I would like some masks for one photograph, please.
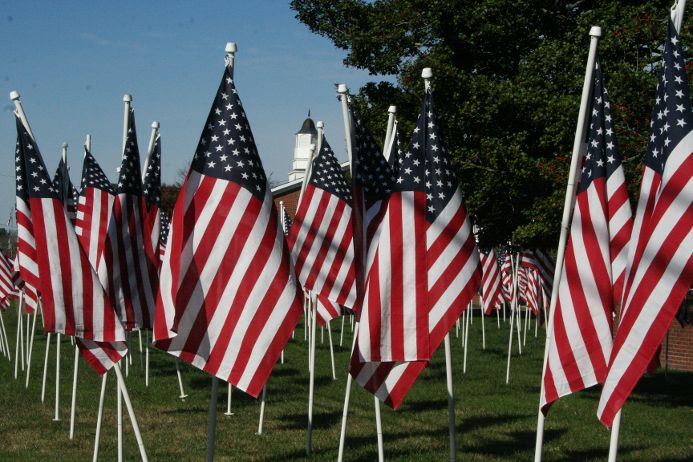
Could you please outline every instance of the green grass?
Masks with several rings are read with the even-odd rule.
[[[337,380],[332,381],[326,332],[324,345],[318,341],[313,436],[314,455],[310,458],[305,455],[308,385],[306,349],[301,325],[285,351],[286,363],[277,365],[269,381],[263,437],[256,435],[260,402],[234,390],[232,404],[234,416],[226,417],[226,387],[220,382],[219,393],[216,460],[336,460],[347,363],[351,334],[345,335],[343,347],[336,346]],[[501,461],[532,460],[544,341],[529,334],[523,356],[513,356],[510,385],[505,385],[505,372],[508,323],[497,329],[495,318],[486,319],[486,351],[481,350],[481,324],[478,316],[470,328],[467,373],[462,374],[462,349],[453,329],[453,372],[455,386],[458,456],[459,461]],[[80,359],[75,440],[68,439],[73,353],[69,340],[63,340],[60,397],[60,422],[53,422],[55,349],[52,344],[45,404],[39,401],[45,336],[36,335],[29,388],[24,389],[24,380],[13,380],[13,364],[0,356],[0,460],[91,460],[101,379]],[[136,340],[130,344],[135,352],[127,383],[150,460],[205,460],[210,377],[189,366],[183,366],[184,385],[189,398],[180,401],[173,357],[152,349],[150,386],[146,389]],[[619,461],[693,461],[693,374],[669,372],[644,378],[623,411]],[[448,460],[447,408],[444,361],[441,348],[428,369],[423,373],[398,411],[382,408],[385,454],[387,460]],[[598,390],[592,390],[560,400],[552,409],[546,423],[544,461],[605,460],[608,451],[609,433],[595,419]],[[357,386],[353,387],[345,459],[349,461],[371,461],[377,459],[372,397]],[[100,448],[100,460],[116,459],[115,376],[109,375]],[[139,460],[135,439],[125,413],[124,460]],[[14,356],[16,311],[9,310],[3,314]],[[339,341],[339,322],[333,326],[335,342]]]

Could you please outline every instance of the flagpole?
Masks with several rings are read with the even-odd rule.
[[[74,367],[72,389],[70,420],[69,439],[72,440],[74,435],[74,427],[75,419],[76,403],[77,381],[78,374],[79,354],[79,349],[77,344],[75,341],[74,352]]]
[[[483,304],[480,307],[481,320],[482,328],[482,349],[485,350],[485,344],[486,346],[485,337],[485,319],[484,321],[485,314]]]
[[[213,375],[212,380],[211,391],[209,408],[208,419],[207,457],[207,462],[213,462],[214,458],[215,447],[216,421],[218,394],[218,378]]]
[[[540,389],[540,403],[544,392],[544,377],[548,360],[550,340],[553,333],[554,315],[558,296],[558,292],[564,261],[564,257],[571,217],[576,198],[575,192],[577,185],[577,174],[583,154],[586,134],[589,101],[591,97],[591,87],[598,43],[602,33],[601,28],[593,25],[589,33],[591,38],[589,52],[586,67],[580,106],[572,153],[571,162],[565,196],[560,237],[557,252],[549,315]],[[538,412],[534,462],[540,462],[542,455],[544,424],[545,419],[540,406]]]
[[[316,307],[316,301],[313,294],[310,295],[311,301],[310,305],[311,317],[311,332],[309,350],[309,392],[308,413],[308,417],[306,447],[306,454],[309,455],[312,453],[312,419],[314,395],[315,358],[316,328],[316,317],[315,313]]]
[[[161,124],[157,121],[153,121],[151,125],[151,132],[149,141],[148,145],[147,156],[143,165],[142,176],[142,182],[146,181],[145,180],[146,172],[148,167],[150,163],[151,155],[153,154],[158,133]]]
[[[345,442],[347,420],[350,398],[350,394],[353,378],[347,370],[347,380],[345,390],[345,395],[343,407],[343,412],[340,433],[340,437],[338,449],[338,462],[343,462],[343,458]],[[357,339],[359,322],[358,324],[358,320],[355,324],[350,357],[353,355]]]
[[[20,299],[20,303],[18,305],[17,317],[18,317],[17,323],[15,351],[14,377],[16,381],[18,374],[18,370],[20,359],[20,345],[21,341],[20,338],[20,334],[22,330],[22,322],[21,309],[23,305],[23,299]]]
[[[44,361],[43,376],[42,380],[41,401],[43,404],[45,397],[46,383],[48,363],[49,354],[51,339],[51,335],[50,331],[47,335],[45,352]]]
[[[59,412],[59,395],[60,363],[60,342],[61,334],[56,332],[56,365],[55,388],[55,412],[54,416],[53,421],[60,421]]]
[[[260,409],[259,421],[257,435],[262,436],[264,417],[266,398],[267,387],[266,383],[263,387],[261,396]]]
[[[522,318],[521,314],[519,310],[519,280],[518,276],[519,266],[519,262],[520,256],[518,251],[518,253],[515,260],[513,285],[514,283],[514,296],[513,300],[516,319],[516,327],[518,346],[518,354],[522,356],[521,329],[521,324]]]
[[[120,389],[130,420],[133,431],[135,435],[142,461],[147,462],[148,460],[139,427],[129,395],[118,363],[113,366],[118,380],[118,386]]]
[[[471,312],[472,306],[470,302],[465,313],[465,319],[463,327],[464,348],[463,359],[463,374],[466,374],[467,364],[468,339]]]
[[[326,323],[326,326],[328,334],[328,339],[330,351],[331,359],[332,372],[333,380],[336,380],[336,377],[335,362],[333,344],[331,332],[331,325],[329,319]]]
[[[231,412],[232,394],[232,387],[231,383],[227,383],[227,409],[224,415],[229,416],[235,415],[233,414],[235,413]]]
[[[103,375],[98,407],[97,416],[97,420],[94,443],[93,462],[97,462],[101,428],[104,400],[105,396],[106,384],[108,372],[105,372]]]
[[[187,396],[188,396],[184,391],[181,372],[180,370],[180,366],[178,357],[175,357],[175,362],[177,378],[179,386],[180,393],[179,398],[180,399],[184,401]]]
[[[387,123],[386,134],[385,139],[383,145],[383,153],[385,158],[389,161],[390,145],[393,140],[392,135],[394,127],[396,114],[396,106],[392,105],[388,109],[388,118]]]

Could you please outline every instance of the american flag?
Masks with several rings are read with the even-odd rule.
[[[495,250],[492,248],[487,251],[480,251],[480,257],[482,272],[482,277],[481,296],[485,314],[488,315],[492,313],[493,308],[502,304],[503,300],[501,278],[496,255]]]
[[[162,263],[166,252],[166,245],[170,228],[170,219],[168,213],[161,211],[160,214],[160,226],[159,249],[159,254],[160,264]]]
[[[230,68],[226,67],[186,179],[174,208],[166,254],[162,266],[154,336],[159,347],[209,373],[257,397],[302,314],[302,293],[291,268],[290,256],[274,206],[272,196],[243,107],[237,93]]]
[[[503,262],[501,269],[502,283],[502,291],[503,297],[507,303],[512,303],[514,294],[514,283],[512,263],[512,257],[509,251],[505,251],[504,255]]]
[[[283,217],[281,217],[283,231],[285,235],[288,235],[290,230],[293,223],[293,222],[290,216],[286,210],[286,208],[282,208],[282,211]]]
[[[126,329],[141,328],[151,328],[158,280],[156,270],[157,260],[154,256],[150,235],[146,230],[146,207],[143,195],[140,168],[140,159],[135,126],[134,111],[131,107],[128,116],[126,139],[119,175],[119,179],[115,189],[116,194],[109,223],[102,257],[99,261],[98,272],[100,280],[108,292],[110,300]]]
[[[621,318],[615,338],[597,414],[602,424],[609,426],[631,392],[659,346],[683,298],[693,282],[693,117],[688,79],[685,70],[685,57],[678,33],[670,20],[667,40],[664,46],[663,69],[658,82],[655,104],[652,112],[650,136],[646,154],[638,203],[628,253],[628,260],[622,300]]]
[[[28,206],[26,217],[32,225],[35,239],[38,285],[42,298],[44,327],[46,332],[56,332],[97,341],[124,341],[124,332],[88,259],[81,249],[72,224],[57,196],[38,148],[22,122],[17,117],[17,127],[19,142],[16,158],[17,164],[17,194]]]
[[[546,252],[539,249],[523,249],[520,254],[520,266],[535,270],[538,274],[540,283],[549,293],[552,291],[555,268],[555,264]],[[627,201],[627,194],[626,196],[626,203]]]
[[[428,360],[430,356],[428,318],[428,290],[426,276],[426,260],[427,166],[426,152],[416,133],[410,149],[397,160],[393,184],[385,205],[385,210],[367,253],[368,270],[365,281],[365,291],[362,303],[358,337],[360,358],[362,362],[382,361],[386,362]]]
[[[87,255],[93,268],[97,269],[103,253],[115,195],[112,185],[89,150],[85,147],[81,184],[81,192],[78,200],[75,230],[83,250]]]
[[[26,313],[33,314],[38,307],[38,294],[35,288],[26,283],[20,276],[20,270],[18,262],[18,256],[16,255],[14,259],[8,261],[12,271],[11,274],[12,283],[18,290],[23,292],[25,302],[24,304]]]
[[[520,265],[517,269],[517,277],[518,293],[519,297],[518,304],[520,300],[525,302],[527,302],[527,289],[528,283],[527,272],[527,268]]]
[[[481,283],[481,271],[478,252],[470,223],[464,207],[458,181],[451,168],[448,153],[442,142],[434,113],[430,88],[427,84],[423,106],[407,152],[411,152],[410,160],[413,164],[414,159],[424,159],[427,167],[423,173],[426,198],[426,259],[427,265],[429,346],[431,352],[435,351],[473,297]],[[352,356],[350,372],[358,383],[395,409],[399,405],[419,374],[429,362],[423,361],[381,363],[377,362],[360,363],[356,352]],[[407,169],[407,162],[403,160],[402,167]]]
[[[317,295],[314,300],[316,304],[316,321],[319,326],[325,326],[330,321],[342,315],[342,310],[340,306],[334,303],[325,297]]]
[[[323,137],[320,153],[313,160],[309,178],[294,218],[294,225],[290,228],[287,240],[298,279],[304,288],[335,303],[353,307],[356,301],[356,291],[351,193],[342,169],[327,140]]]
[[[10,298],[17,298],[17,289],[13,281],[12,274],[12,262],[0,251],[0,302],[9,302]]]
[[[160,212],[161,196],[161,136],[157,132],[152,151],[148,154],[143,179],[143,194],[147,208],[145,222],[145,235],[149,235],[153,251],[153,255],[156,256],[156,267],[159,267],[160,240],[161,220]]]
[[[558,292],[552,335],[549,339],[548,358],[543,379],[542,409],[546,412],[553,401],[561,397],[603,382],[612,345],[612,317],[619,294],[615,287],[619,271],[621,254],[627,251],[620,242],[623,228],[630,228],[632,219],[621,159],[616,142],[607,90],[604,83],[602,70],[598,58],[595,63],[592,91],[591,117],[587,143],[587,151],[584,158]],[[617,246],[612,245],[614,240],[619,241]]]
[[[77,205],[79,193],[71,181],[69,175],[69,169],[64,159],[61,157],[53,179],[53,187],[58,198],[65,208],[71,221],[74,223],[77,209]]]
[[[539,315],[540,309],[540,285],[538,272],[533,269],[525,268],[527,279],[526,300],[528,308],[536,315]]]

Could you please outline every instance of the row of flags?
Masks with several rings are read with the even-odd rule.
[[[631,210],[622,165],[615,138],[610,103],[599,58],[594,63],[586,150],[581,168],[563,266],[560,277],[552,329],[549,336],[540,402],[543,413],[560,397],[602,383],[602,392],[597,411],[598,418],[607,428],[611,425],[653,357],[693,281],[693,115],[682,44],[673,22],[669,21],[667,40],[663,48],[663,66],[658,81],[637,207],[634,216]]]
[[[113,186],[87,149],[78,199],[64,172],[52,182],[27,123],[18,115],[16,159],[19,275],[27,288],[41,294],[46,331],[76,335],[85,356],[97,370],[106,370],[126,352],[125,331],[151,328],[156,346],[257,397],[300,318],[305,291],[318,302],[320,316],[325,322],[350,308],[360,323],[349,369],[356,382],[395,409],[480,287],[485,311],[521,295],[535,314],[548,307],[555,265],[543,250],[523,251],[515,262],[507,252],[499,269],[495,251],[480,254],[435,114],[431,88],[428,80],[417,124],[406,148],[396,133],[386,159],[354,109],[350,110],[351,186],[324,136],[320,141],[293,223],[276,213],[271,192],[234,80],[231,62],[226,67],[168,226],[160,211],[160,137],[155,139],[142,176],[133,110],[129,108],[118,182]],[[559,286],[542,397],[545,409],[560,396],[605,381],[599,415],[608,425],[640,376],[693,279],[691,196],[691,105],[679,36],[670,24],[637,213],[631,217],[623,173],[614,138],[608,97],[598,61],[595,67],[590,132]],[[619,327],[612,345],[614,307],[622,300]]]

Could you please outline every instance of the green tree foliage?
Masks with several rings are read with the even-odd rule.
[[[482,246],[501,244],[511,238],[518,244],[554,247],[557,239],[588,48],[590,26],[599,25],[604,29],[599,51],[610,93],[616,129],[632,199],[637,192],[661,50],[671,1],[599,1],[577,0],[573,2],[528,0],[296,0],[291,3],[297,18],[315,33],[324,36],[346,52],[345,65],[368,70],[373,76],[396,76],[396,85],[382,80],[362,86],[354,100],[363,109],[368,107],[367,122],[376,133],[384,132],[387,106],[396,104],[403,137],[409,136],[418,112],[423,88],[420,73],[423,67],[434,68],[433,88],[439,120],[470,210],[479,226]],[[683,43],[691,45],[691,21],[684,21]]]

